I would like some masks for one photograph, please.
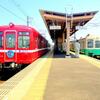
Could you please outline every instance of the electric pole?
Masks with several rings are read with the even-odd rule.
[[[27,16],[27,26],[29,26],[29,16]]]

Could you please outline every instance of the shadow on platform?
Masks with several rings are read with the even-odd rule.
[[[57,58],[66,58],[66,53],[62,52],[54,52],[54,56],[52,57]],[[67,58],[76,58],[76,56],[75,55],[70,53],[70,57]]]

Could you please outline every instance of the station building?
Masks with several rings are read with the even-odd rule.
[[[40,10],[40,13],[46,26],[49,33],[51,37],[55,44],[55,50],[54,48],[55,53],[60,53],[64,51],[66,51],[66,56],[69,56],[70,55],[69,50],[70,52],[70,39],[69,41],[70,36],[74,34],[77,30],[78,31],[79,28],[77,27],[81,27],[84,26],[87,22],[91,20],[97,12],[97,11],[86,12],[80,13],[76,13],[70,14],[57,12],[44,10]],[[74,38],[76,38],[75,36]]]

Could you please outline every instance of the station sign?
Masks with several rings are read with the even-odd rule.
[[[75,29],[77,30],[81,29],[79,30],[84,29],[88,29],[84,26],[76,26]]]
[[[51,30],[60,30],[61,28],[62,27],[57,25],[53,25],[48,28]]]
[[[76,30],[82,29],[84,27],[82,26],[76,26],[76,28],[75,26]]]

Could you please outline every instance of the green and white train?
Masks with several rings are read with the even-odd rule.
[[[100,35],[94,35],[90,34],[88,35],[84,38],[82,38],[79,40],[80,44],[80,53],[90,56],[95,57],[100,57]],[[70,47],[72,51],[74,47],[73,48],[72,42]]]

